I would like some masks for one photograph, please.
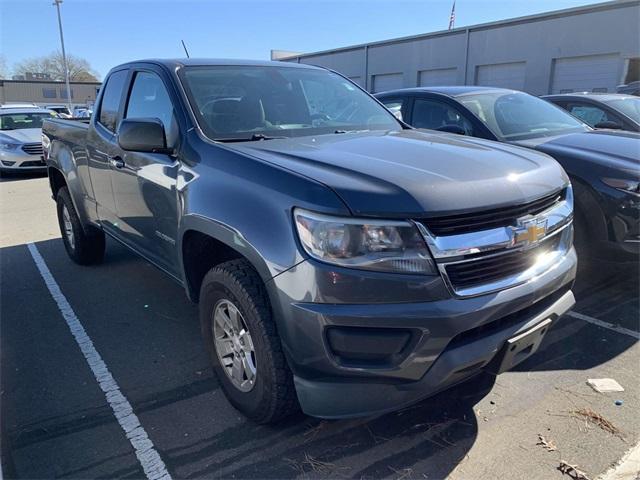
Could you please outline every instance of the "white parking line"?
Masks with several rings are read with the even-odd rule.
[[[577,319],[585,321],[601,327],[635,338],[640,340],[640,332],[635,331],[594,318],[574,311],[569,311],[567,315]]]
[[[600,476],[599,475],[598,480],[637,480],[640,476],[640,443],[627,452],[618,463]]]
[[[54,278],[34,243],[28,243],[28,248],[41,275],[87,362],[106,398],[117,420],[134,449],[137,457],[146,475],[148,480],[170,480],[171,478],[164,463],[137,417],[133,412],[132,406],[121,392],[119,387],[92,342]]]

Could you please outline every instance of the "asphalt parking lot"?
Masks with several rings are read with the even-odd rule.
[[[409,408],[380,417],[328,422],[299,415],[278,426],[255,426],[230,407],[212,374],[200,338],[196,306],[188,302],[182,289],[162,273],[113,242],[109,242],[104,265],[80,268],[67,259],[59,234],[46,177],[13,178],[0,183],[1,335],[1,399],[3,473],[5,478],[145,478],[144,471],[46,285],[27,244],[33,243],[166,465],[173,478],[360,478],[545,479],[564,478],[558,467],[563,460],[594,480],[640,441],[640,370],[638,272],[635,268],[609,268],[582,263],[576,288],[576,316],[565,316],[547,336],[539,352],[516,369],[497,378],[480,377]],[[613,377],[625,388],[625,392],[601,394],[588,387],[587,378]],[[587,409],[594,414],[589,418],[578,413]]]

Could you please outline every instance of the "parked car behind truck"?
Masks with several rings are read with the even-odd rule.
[[[581,257],[632,264],[637,263],[640,255],[640,134],[609,130],[594,130],[555,105],[522,92],[504,89],[476,86],[455,86],[451,87],[426,87],[385,92],[375,95],[387,106],[401,113],[405,121],[416,127],[436,130],[494,140],[543,152],[555,158],[570,176],[576,196],[576,244]]]
[[[0,175],[11,173],[22,173],[38,171],[42,172],[46,170],[43,154],[41,129],[43,120],[56,114],[46,109],[32,108],[14,108],[6,107],[0,109]]]
[[[542,98],[553,103],[566,110],[573,115],[594,128],[617,129],[635,132],[640,132],[640,100],[637,96],[607,93],[585,93],[560,94],[543,96]]]
[[[101,262],[107,234],[160,268],[184,287],[189,298],[198,303],[203,338],[222,388],[233,405],[257,422],[274,422],[300,407],[308,414],[332,419],[396,410],[484,371],[503,372],[534,354],[551,325],[575,303],[571,290],[577,259],[572,246],[572,189],[567,176],[556,162],[544,154],[479,140],[424,133],[405,126],[358,86],[340,75],[317,67],[273,62],[236,62],[194,59],[132,62],[110,71],[89,124],[57,119],[45,122],[44,131],[49,176],[66,252],[80,265]]]

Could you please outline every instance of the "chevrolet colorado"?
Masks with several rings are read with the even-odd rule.
[[[50,183],[67,254],[78,264],[98,263],[103,259],[106,233],[173,277],[199,306],[202,335],[216,374],[230,403],[257,422],[274,422],[300,407],[308,414],[332,419],[397,410],[486,370],[501,373],[532,355],[551,325],[575,303],[571,290],[577,266],[572,241],[573,191],[567,176],[556,162],[544,154],[522,148],[448,134],[422,133],[400,122],[370,95],[340,74],[316,67],[280,63],[189,59],[138,61],[118,66],[109,73],[89,123],[58,119],[44,121],[43,140]]]

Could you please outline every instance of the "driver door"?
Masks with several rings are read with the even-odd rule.
[[[119,219],[119,235],[123,241],[133,247],[153,262],[175,276],[178,270],[178,261],[176,248],[178,227],[178,207],[179,203],[176,185],[179,163],[176,156],[162,153],[126,151],[119,147],[116,157],[119,162],[112,164],[112,178],[117,215]],[[160,73],[150,69],[140,69],[133,72],[131,84],[125,106],[123,118],[157,118],[163,123],[168,148],[177,147],[178,131],[173,102]]]

